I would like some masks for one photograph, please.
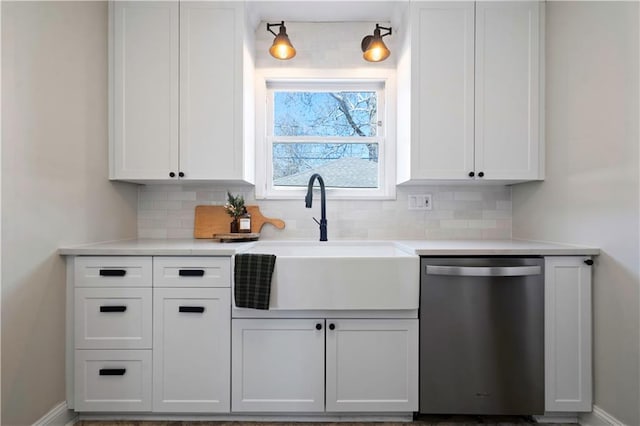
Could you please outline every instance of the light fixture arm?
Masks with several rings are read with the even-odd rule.
[[[284,21],[281,21],[281,23],[272,23],[274,24],[267,23],[267,31],[271,33],[275,36],[279,35],[275,33],[271,28],[271,27],[278,26],[279,28],[279,32],[280,34],[287,31],[284,25]],[[284,31],[283,29],[284,27]]]
[[[383,27],[378,24],[376,24],[376,28],[374,31],[379,33],[379,35],[381,38],[385,36],[392,35],[392,27]],[[383,30],[387,31],[386,33],[382,34],[379,30]]]

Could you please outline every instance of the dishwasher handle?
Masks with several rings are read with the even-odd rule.
[[[448,266],[426,265],[426,275],[468,276],[500,277],[517,276],[525,276],[540,275],[542,271],[540,266],[525,266],[503,267],[478,267],[456,266]]]

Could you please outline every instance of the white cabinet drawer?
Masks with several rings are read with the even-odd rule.
[[[76,287],[150,287],[152,284],[152,257],[122,256],[77,256],[75,260],[74,275]]]
[[[152,288],[75,288],[75,349],[152,349]]]
[[[151,404],[152,359],[150,350],[75,350],[75,411],[151,411]]]
[[[230,287],[231,277],[231,257],[153,257],[154,282],[154,286],[159,287]]]

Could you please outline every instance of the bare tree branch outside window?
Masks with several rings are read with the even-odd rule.
[[[346,187],[377,187],[379,145],[364,139],[376,136],[378,127],[377,95],[375,91],[306,92],[300,91],[274,91],[273,154],[273,178],[275,184],[299,186],[312,171],[318,171],[321,166],[327,175],[332,170],[342,170],[331,185]],[[295,137],[321,137],[317,143],[299,142],[295,141]],[[330,140],[332,137],[339,138],[344,137],[355,138],[354,142],[348,143]],[[285,141],[279,141],[277,137],[287,137]],[[358,142],[357,138],[364,138],[362,142]]]

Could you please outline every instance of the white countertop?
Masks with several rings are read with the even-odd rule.
[[[600,252],[599,248],[521,240],[434,240],[430,241],[397,241],[401,244],[414,250],[417,255],[424,256],[442,256],[446,255],[459,256],[482,255],[598,255]]]
[[[241,249],[247,248],[253,243],[221,243],[206,239],[133,239],[117,241],[64,247],[59,248],[59,253],[63,255],[183,255],[194,255],[227,256],[233,255]]]
[[[598,248],[521,240],[397,240],[396,243],[420,256],[449,256],[492,255],[597,255],[601,252]],[[188,255],[229,256],[251,247],[254,243],[250,242],[240,243],[222,243],[204,239],[200,240],[192,239],[134,239],[128,240],[63,247],[58,250],[61,255],[162,255],[168,256]]]

